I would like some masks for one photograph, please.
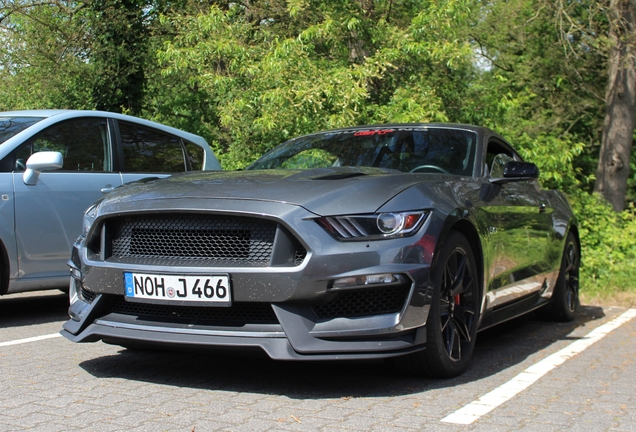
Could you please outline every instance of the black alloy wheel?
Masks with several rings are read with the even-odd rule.
[[[565,304],[569,313],[574,314],[578,308],[579,302],[579,256],[578,248],[575,241],[568,242],[564,256],[565,264],[564,273],[565,295]]]
[[[580,303],[579,296],[579,279],[580,257],[580,251],[577,239],[572,232],[569,232],[566,241],[559,275],[553,291],[551,304],[538,311],[540,316],[547,319],[564,322],[572,321],[575,317]]]
[[[458,362],[462,361],[462,346],[472,343],[472,328],[474,324],[475,313],[473,309],[474,303],[474,294],[470,289],[476,282],[468,267],[468,252],[460,248],[455,248],[445,265],[440,296],[440,303],[441,335],[446,352],[451,361]]]
[[[426,325],[427,339],[425,350],[397,358],[396,362],[400,368],[416,375],[440,378],[454,377],[462,373],[467,367],[475,345],[477,325],[479,314],[479,285],[475,260],[470,245],[464,236],[456,231],[451,231],[441,248],[434,278],[434,291],[429,314]]]

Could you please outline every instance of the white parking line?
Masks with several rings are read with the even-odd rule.
[[[4,342],[0,342],[0,347],[16,345],[44,340],[63,336],[59,333],[54,333],[52,334],[44,335],[28,338],[21,339],[10,341]]]
[[[576,341],[525,370],[511,380],[499,387],[442,419],[441,422],[470,425],[484,415],[490,412],[533,384],[543,376],[570,358],[580,353],[618,327],[636,317],[636,309],[630,309],[618,317],[600,326],[584,337]]]

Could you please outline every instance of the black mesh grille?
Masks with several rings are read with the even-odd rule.
[[[298,266],[299,265],[303,262],[307,254],[306,250],[302,245],[298,244],[295,252],[294,261],[294,265]]]
[[[277,224],[268,220],[239,217],[227,217],[211,215],[171,215],[150,215],[122,218],[111,222],[112,234],[112,256],[119,258],[154,258],[176,260],[204,260],[209,265],[268,266],[271,257]]]
[[[80,298],[89,304],[93,302],[97,294],[94,292],[82,287],[79,293]]]
[[[278,320],[270,304],[266,303],[247,303],[237,302],[229,307],[215,307],[181,306],[128,302],[122,296],[118,296],[113,299],[108,307],[109,312],[148,318],[166,318],[188,320],[200,320],[210,322],[233,322],[246,323],[277,324]]]
[[[401,311],[407,299],[410,287],[407,285],[399,286],[372,288],[339,292],[336,297],[324,304],[311,306],[318,319],[328,319],[340,317],[350,317],[369,316],[379,314],[396,313]]]

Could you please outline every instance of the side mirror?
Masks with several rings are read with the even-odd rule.
[[[507,178],[512,177],[522,177],[539,178],[539,169],[535,164],[527,162],[521,162],[511,161],[506,163],[504,167],[503,176]]]
[[[526,162],[509,161],[504,165],[503,178],[491,178],[490,183],[500,184],[517,181],[521,181],[535,179],[539,177],[539,169],[534,163]]]
[[[30,156],[26,163],[26,169],[23,175],[23,182],[28,186],[36,185],[40,174],[43,171],[60,169],[63,165],[63,155],[59,152],[45,151],[43,152],[37,152]]]

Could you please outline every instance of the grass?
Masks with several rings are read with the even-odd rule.
[[[631,272],[615,272],[609,277],[595,278],[585,274],[585,272],[581,272],[581,278],[580,299],[582,304],[609,306],[615,306],[632,307],[636,306],[636,277],[632,277]]]
[[[636,289],[628,290],[606,290],[602,291],[596,290],[588,293],[584,288],[580,293],[580,298],[581,304],[587,305],[608,306],[615,306],[632,307],[636,306]]]

